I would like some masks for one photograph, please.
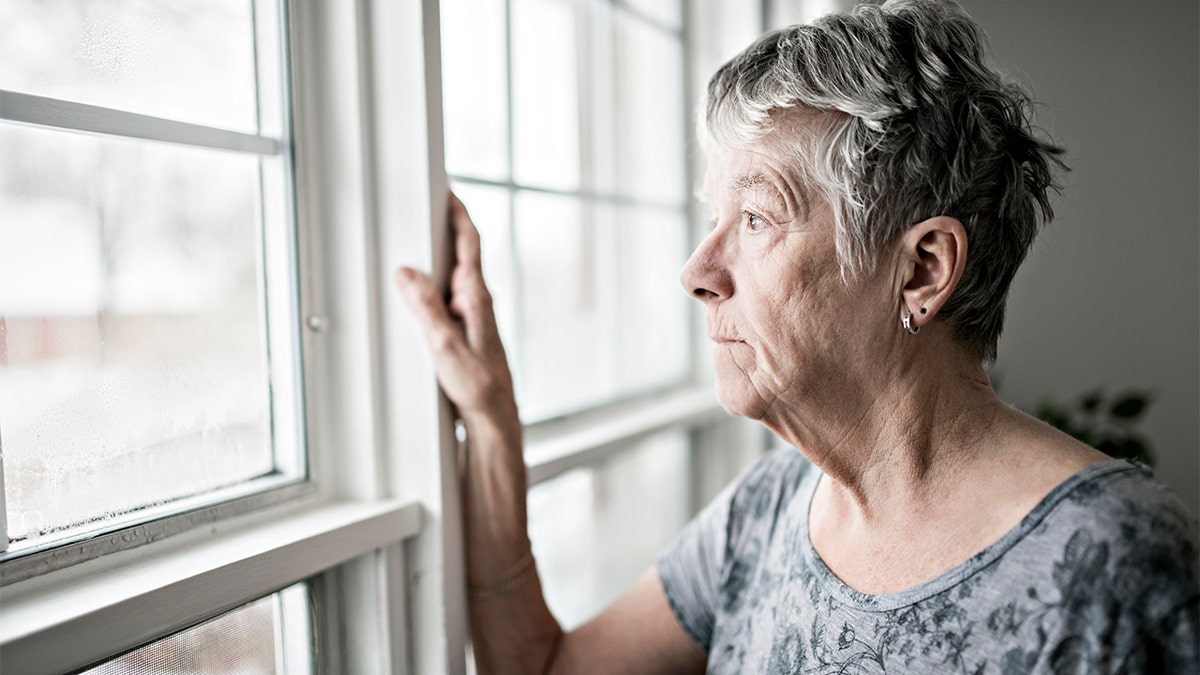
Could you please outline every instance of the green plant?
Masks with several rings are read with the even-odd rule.
[[[1080,396],[1072,401],[1061,403],[1049,399],[1042,402],[1036,410],[1035,416],[1077,439],[1115,458],[1135,459],[1148,465],[1153,465],[1153,453],[1146,439],[1134,428],[1145,412],[1151,401],[1150,393],[1139,390],[1128,390],[1110,398],[1103,390],[1099,389]]]

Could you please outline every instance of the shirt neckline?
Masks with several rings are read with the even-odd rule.
[[[956,586],[993,563],[1024,538],[1048,516],[1068,495],[1082,484],[1112,473],[1140,470],[1140,464],[1124,459],[1109,459],[1084,467],[1051,490],[1019,523],[994,542],[975,555],[931,579],[904,590],[883,594],[871,594],[858,591],[848,586],[828,568],[811,542],[808,516],[815,491],[823,472],[813,464],[814,469],[801,489],[799,504],[804,508],[802,542],[804,555],[819,577],[822,586],[836,594],[843,602],[866,611],[889,611],[909,606],[930,598]]]

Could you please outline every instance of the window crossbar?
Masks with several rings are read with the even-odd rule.
[[[520,183],[509,180],[498,180],[459,174],[450,174],[450,180],[464,184],[507,189],[511,191],[519,191],[574,198],[582,200],[619,206],[644,208],[679,212],[686,208],[686,202],[672,202],[641,199],[609,192],[601,192],[586,190],[559,189]]]
[[[702,384],[620,402],[574,415],[527,426],[525,430],[527,475],[530,486],[547,481],[573,469],[597,464],[642,438],[671,429],[700,427],[729,418],[718,403],[711,385]]]
[[[0,120],[62,130],[92,133],[116,137],[166,142],[194,147],[201,147],[267,156],[279,155],[282,145],[278,139],[161,118],[86,104],[0,89]]]

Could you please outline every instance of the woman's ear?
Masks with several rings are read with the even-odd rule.
[[[950,297],[962,277],[967,255],[967,238],[965,229],[959,220],[946,216],[937,216],[915,224],[903,234],[900,254],[905,266],[901,313],[911,313],[911,325],[917,329],[932,319]]]

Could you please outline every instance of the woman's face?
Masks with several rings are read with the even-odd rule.
[[[854,387],[856,365],[869,355],[872,343],[889,344],[883,326],[891,326],[894,309],[881,274],[848,284],[842,280],[836,254],[834,221],[829,204],[792,168],[793,164],[769,138],[745,149],[716,149],[710,157],[703,191],[712,211],[712,230],[686,263],[681,279],[686,290],[706,305],[708,331],[713,347],[719,400],[728,411],[759,420],[806,409],[816,395],[841,399],[845,386]]]

